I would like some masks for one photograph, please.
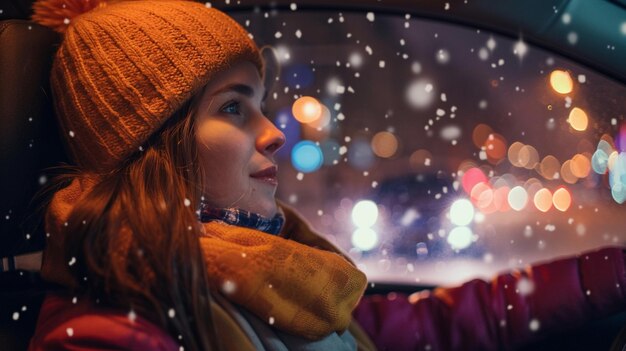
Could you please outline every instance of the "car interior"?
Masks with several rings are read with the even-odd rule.
[[[61,37],[52,30],[29,21],[33,0],[7,0],[0,4],[0,183],[2,201],[0,207],[0,347],[4,350],[25,350],[34,329],[40,307],[47,290],[54,288],[41,280],[38,272],[46,237],[42,206],[47,194],[36,195],[56,173],[54,167],[69,162],[54,116],[48,78],[53,56]],[[408,15],[482,29],[514,38],[523,33],[524,39],[540,48],[555,52],[578,63],[623,87],[626,82],[626,55],[623,51],[606,49],[606,43],[626,41],[626,35],[607,25],[612,22],[626,23],[626,2],[622,0],[596,0],[504,1],[470,0],[445,3],[437,1],[426,2],[404,1],[351,1],[337,5],[330,1],[303,1],[297,3],[298,11],[353,14],[363,16],[370,12],[403,18]],[[553,350],[557,349],[580,350],[621,348],[626,342],[620,332],[626,324],[626,311],[613,317],[591,322],[577,329],[556,334],[527,347],[523,350]],[[244,23],[249,14],[262,15],[274,11],[294,11],[292,1],[275,1],[270,5],[263,1],[242,1],[235,4],[226,0],[226,4],[214,4]],[[431,281],[380,279],[369,284],[366,294],[410,293],[436,287],[438,283]],[[576,23],[581,45],[570,45],[563,39],[571,31],[553,15],[560,11],[585,20]],[[382,204],[388,197],[392,203],[398,183],[405,184],[400,178],[391,178],[374,190],[374,195]],[[289,203],[296,185],[278,196]],[[451,180],[436,177],[437,187],[453,186]],[[466,251],[467,256],[478,255],[484,258],[485,251]],[[295,181],[298,172],[293,169],[289,176]],[[435,252],[438,247],[429,245],[428,250]],[[310,208],[314,217],[319,207]],[[598,16],[607,19],[598,25]],[[626,243],[615,239],[612,244]],[[266,36],[276,36],[274,32],[268,32]]]

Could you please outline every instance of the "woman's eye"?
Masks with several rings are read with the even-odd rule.
[[[221,111],[228,114],[240,114],[240,103],[235,101],[234,101],[228,103],[222,107]]]

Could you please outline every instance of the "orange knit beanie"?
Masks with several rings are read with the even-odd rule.
[[[216,75],[238,61],[249,60],[262,72],[262,63],[259,50],[244,29],[232,19],[218,10],[191,1],[169,0],[105,1],[99,0],[39,0],[34,6],[35,14],[32,20],[65,33],[55,58],[51,74],[51,83],[58,119],[74,161],[86,171],[106,171],[134,152],[177,110]]]

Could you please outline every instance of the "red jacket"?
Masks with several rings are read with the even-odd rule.
[[[574,258],[568,258],[533,266],[525,270],[501,275],[488,282],[473,279],[459,287],[437,289],[432,292],[421,292],[409,296],[393,294],[363,298],[353,315],[380,350],[490,350],[515,349],[549,333],[581,325],[589,319],[601,317],[617,312],[626,307],[626,281],[623,249],[617,248],[606,248],[598,251],[586,253]],[[523,294],[517,290],[519,279],[528,279],[534,287],[531,293]]]
[[[387,296],[364,296],[353,315],[381,350],[482,350],[515,349],[547,333],[581,325],[586,320],[607,315],[625,308],[626,283],[624,254],[621,248],[606,248],[598,251],[534,266],[526,270],[498,276],[490,282],[474,280],[455,288],[442,288],[409,296],[391,294]],[[164,331],[139,317],[130,319],[127,313],[98,307],[81,300],[74,305],[69,297],[50,296],[42,307],[35,337],[31,341],[30,350],[179,350],[176,342]],[[516,293],[517,282],[525,277],[535,285],[531,294]]]

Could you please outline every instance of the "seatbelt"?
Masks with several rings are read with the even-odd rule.
[[[40,271],[42,262],[42,251],[39,251],[20,255],[4,257],[0,260],[0,267],[2,272],[21,270],[37,272]]]

